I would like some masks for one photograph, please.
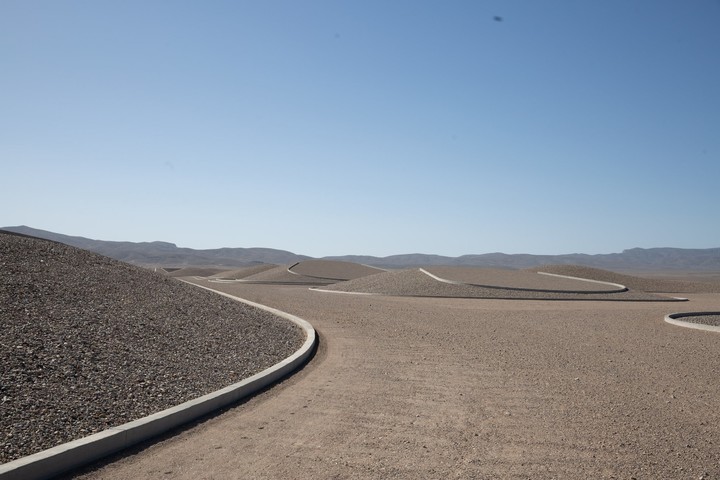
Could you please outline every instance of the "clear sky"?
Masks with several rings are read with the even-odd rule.
[[[616,252],[633,247],[720,247],[720,0],[502,1],[343,0],[329,1],[110,1],[2,0],[0,6],[0,226],[24,225],[103,240],[168,241],[194,248],[269,246],[308,255],[428,253],[451,255],[494,252],[547,254]]]

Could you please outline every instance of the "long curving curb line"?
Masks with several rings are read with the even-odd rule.
[[[208,414],[251,395],[282,378],[302,366],[309,358],[317,340],[316,332],[309,322],[288,313],[199,285],[191,284],[196,286],[264,310],[291,321],[303,329],[306,335],[306,340],[300,349],[282,361],[244,380],[217,391],[125,424],[76,440],[0,465],[0,480],[39,480],[49,478],[90,463]]]
[[[628,291],[628,288],[620,284],[613,283],[555,274],[542,272],[535,272],[539,274],[556,277],[612,286],[617,288],[610,290],[569,290],[543,289],[519,287],[511,287],[470,283],[451,280],[442,278],[431,273],[423,268],[419,268],[419,271],[429,276],[435,280],[444,283],[455,285],[464,285],[502,290],[525,291],[549,293],[591,294],[601,294],[620,293]]]
[[[686,317],[714,315],[720,316],[720,312],[687,312],[685,313],[675,313],[666,315],[664,319],[667,323],[683,327],[697,329],[707,331],[720,332],[720,326],[707,325],[679,320],[679,318]]]
[[[626,286],[618,283],[609,282],[578,277],[544,272],[535,272],[542,275],[543,275],[576,280],[593,283],[611,286],[615,287],[619,290],[611,291],[607,291],[607,293],[618,293],[623,292],[629,290]]]

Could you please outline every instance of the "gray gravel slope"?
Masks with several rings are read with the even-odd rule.
[[[259,372],[292,354],[305,340],[301,330],[289,322],[257,309],[219,296],[164,276],[66,245],[33,238],[0,233],[0,433],[0,464],[144,416],[216,390]]]

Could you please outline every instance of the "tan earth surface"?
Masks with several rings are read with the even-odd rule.
[[[319,332],[320,346],[316,356],[303,370],[276,386],[238,406],[80,475],[84,479],[387,478],[672,478],[705,479],[720,478],[720,334],[688,329],[664,323],[665,314],[683,311],[719,311],[720,294],[690,293],[688,302],[549,301],[442,298],[410,298],[318,292],[296,285],[224,284],[197,281],[202,284],[297,315],[311,322]]]

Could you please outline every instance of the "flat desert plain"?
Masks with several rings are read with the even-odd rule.
[[[216,283],[195,278],[196,283],[289,312],[310,321],[320,334],[318,353],[303,370],[249,400],[190,427],[75,474],[84,479],[367,478],[667,478],[708,479],[720,477],[720,333],[688,329],[663,322],[666,313],[720,310],[719,293],[682,293],[690,301],[526,300],[479,298],[442,298],[359,295],[311,290],[305,285],[271,285],[259,283]]]

